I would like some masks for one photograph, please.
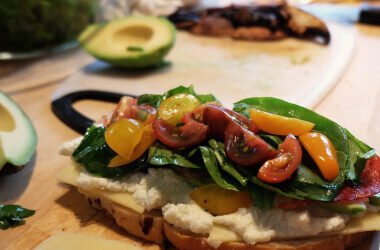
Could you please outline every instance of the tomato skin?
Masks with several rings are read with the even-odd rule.
[[[199,100],[195,96],[188,94],[177,94],[166,99],[162,101],[158,109],[158,114],[160,118],[164,120],[168,123],[175,126],[179,123],[185,113],[191,112],[201,104]]]
[[[268,183],[279,183],[289,179],[296,170],[301,162],[302,158],[302,149],[299,142],[294,135],[288,135],[283,143],[279,147],[280,152],[277,158],[269,160],[260,168],[257,177],[261,180]],[[279,164],[278,158],[283,157],[288,155],[292,156],[287,161],[283,161]]]
[[[130,158],[125,160],[122,156],[118,155],[113,158],[108,165],[108,167],[117,167],[125,165],[134,161],[140,157],[154,142],[156,139],[153,129],[151,124],[149,124],[144,127],[141,139],[134,149],[132,154]]]
[[[184,125],[180,127],[177,127],[172,125],[160,118],[156,118],[152,123],[156,138],[165,145],[175,149],[186,148],[194,146],[199,144],[206,139],[208,130],[207,126],[196,121],[192,120],[188,122]]]
[[[192,190],[190,194],[191,199],[197,203],[201,207],[212,214],[217,215],[222,215],[229,214],[235,212],[240,208],[248,208],[252,203],[250,194],[246,191],[234,191],[225,189],[220,187],[216,184],[209,184],[207,185],[201,186]]]
[[[255,124],[250,120],[244,116],[238,113],[220,106],[213,104],[208,104],[203,113],[203,122],[210,127],[210,136],[219,140],[224,140],[224,133],[227,127],[231,121],[234,121],[243,127],[250,131],[255,133],[258,132],[258,128],[256,124]]]
[[[301,143],[317,165],[321,172],[323,176],[326,180],[331,181],[335,179],[339,174],[339,165],[335,148],[331,142],[328,137],[321,133],[316,132],[312,132],[300,136],[299,139]]]
[[[260,110],[252,108],[250,111],[250,116],[253,121],[258,125],[260,129],[270,134],[287,136],[288,134],[292,134],[298,136],[309,132],[314,128],[315,124],[308,121],[292,118],[270,113]]]
[[[134,148],[136,147],[141,140],[143,132],[143,127],[137,120],[123,118],[113,123],[105,130],[105,139],[108,146],[119,155],[126,159],[130,159],[133,153]]]
[[[107,127],[123,118],[127,118],[136,120],[146,125],[152,122],[156,118],[157,114],[157,110],[153,107],[147,104],[137,105],[137,99],[131,97],[123,96],[120,100],[117,106],[113,112],[110,117],[105,117],[103,121],[103,126]]]
[[[347,185],[342,189],[335,199],[335,201],[353,201],[365,199],[378,193],[380,193],[380,156],[376,155],[369,159],[368,159],[364,168],[361,176],[359,185],[355,186],[351,186]]]
[[[238,164],[245,167],[252,167],[256,165],[260,164],[266,160],[274,157],[277,153],[277,151],[269,146],[266,142],[247,129],[241,126],[235,121],[230,121],[226,129],[224,143],[225,143],[226,153],[229,159]]]

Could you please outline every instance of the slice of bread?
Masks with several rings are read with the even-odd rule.
[[[160,211],[156,210],[151,211],[140,214],[128,208],[119,205],[106,199],[97,197],[92,194],[84,193],[81,189],[81,193],[84,194],[90,205],[97,209],[102,210],[115,219],[116,223],[129,233],[142,239],[160,244],[164,244],[167,238],[177,249],[184,250],[216,250],[207,243],[207,237],[195,234],[189,231],[183,230],[165,222]],[[285,241],[273,241],[265,243],[260,243],[253,245],[249,245],[242,242],[224,242],[216,249],[221,250],[270,250],[274,249],[293,250],[337,250],[349,248],[361,244],[366,237],[370,236],[373,232],[362,232],[353,234],[329,236],[308,239]]]

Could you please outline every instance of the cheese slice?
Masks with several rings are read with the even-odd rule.
[[[86,195],[87,194],[92,196],[96,196],[100,198],[104,198],[117,204],[131,209],[136,212],[141,214],[145,211],[144,207],[137,203],[132,194],[128,192],[112,192],[104,190],[95,189],[87,190],[80,188],[80,192]],[[72,163],[63,168],[59,173],[58,176],[59,181],[65,183],[75,186],[77,186],[77,181],[79,177],[80,173],[80,167],[78,164]]]
[[[130,244],[130,243],[113,240],[104,239],[99,237],[82,234],[66,233],[59,233],[50,237],[35,248],[35,250],[68,250],[66,249],[75,250],[105,250],[103,249],[112,250],[126,250],[124,249],[133,250],[143,250],[143,248]]]
[[[326,234],[348,234],[360,232],[373,231],[380,231],[380,213],[373,213],[369,212],[358,218],[351,218],[344,229],[340,231],[327,232]],[[123,192],[112,192],[101,190],[83,190],[79,190],[83,193],[96,196],[107,199],[120,205],[131,209],[136,212],[141,214],[144,212],[144,208],[136,202],[131,193]],[[237,234],[228,228],[220,225],[214,225],[210,232],[210,239],[217,241],[219,240],[224,241],[242,241],[238,234]],[[59,174],[59,181],[75,186],[80,173],[80,166],[74,163],[65,167]]]

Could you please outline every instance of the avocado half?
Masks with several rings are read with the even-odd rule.
[[[134,69],[147,68],[162,65],[164,57],[172,47],[175,41],[176,31],[175,27],[167,20],[163,18],[148,16],[130,16],[125,18],[116,20],[105,24],[92,25],[82,32],[78,40],[86,51],[98,59],[117,66]]]
[[[18,170],[27,163],[28,163],[36,150],[37,140],[36,132],[31,121],[17,104],[6,94],[0,91],[0,164],[0,171],[6,164],[8,168],[14,168]]]

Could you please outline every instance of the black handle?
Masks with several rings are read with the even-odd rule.
[[[80,91],[71,93],[64,96],[52,102],[51,107],[54,114],[64,123],[69,127],[74,130],[81,134],[85,133],[88,127],[90,127],[94,122],[93,120],[87,117],[79,112],[72,107],[74,103],[80,100],[96,100],[117,103],[122,96],[137,97],[133,95],[93,90],[88,90],[86,91]]]

